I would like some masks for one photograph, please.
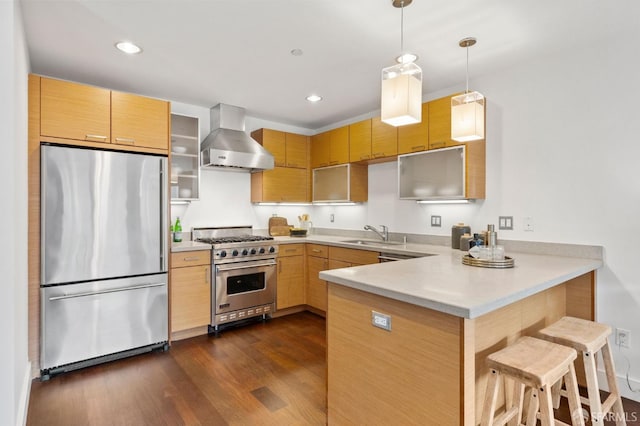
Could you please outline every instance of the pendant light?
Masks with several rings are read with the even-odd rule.
[[[410,5],[413,0],[392,0],[393,6],[401,9],[401,55],[396,58],[398,64],[382,69],[381,98],[381,121],[396,127],[421,122],[422,100],[422,70],[415,62],[417,55],[404,52],[403,39],[403,13],[404,7]]]
[[[460,47],[466,48],[467,61],[466,76],[466,88],[465,93],[451,98],[451,136],[453,140],[460,142],[467,142],[485,139],[485,99],[483,95],[476,91],[470,92],[468,86],[469,77],[468,68],[469,59],[468,48],[476,44],[476,39],[472,37],[462,39],[459,43]]]

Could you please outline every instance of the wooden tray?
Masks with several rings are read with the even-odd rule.
[[[494,261],[477,259],[468,254],[462,257],[462,263],[465,265],[481,267],[490,268],[497,268],[501,269],[510,268],[514,267],[514,259],[510,257],[506,256],[504,260],[500,260]]]

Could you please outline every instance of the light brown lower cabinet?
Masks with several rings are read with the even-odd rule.
[[[326,281],[319,279],[319,273],[320,271],[329,269],[328,254],[328,246],[316,244],[306,244],[307,275],[306,286],[306,305],[322,311],[326,311],[327,305],[327,286]]]
[[[282,309],[305,304],[304,266],[305,262],[304,254],[305,250],[304,244],[284,244],[280,246],[277,262],[277,290],[276,309]]]
[[[313,244],[307,244],[307,271],[306,304],[319,310],[326,312],[327,308],[327,282],[319,278],[319,271],[377,263],[379,263],[378,252],[357,249],[353,249]]]
[[[208,325],[211,319],[211,277],[210,250],[172,253],[171,286],[171,333]]]

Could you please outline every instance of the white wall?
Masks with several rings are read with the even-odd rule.
[[[0,158],[0,180],[3,184],[3,197],[10,207],[0,208],[0,221],[4,228],[4,240],[0,248],[0,264],[2,297],[0,297],[0,334],[4,347],[0,354],[0,424],[5,425],[23,424],[26,420],[26,407],[30,383],[30,367],[28,358],[27,299],[27,79],[29,68],[19,3],[14,0],[0,2],[0,55],[3,59],[0,63],[0,138],[3,154]]]
[[[223,172],[203,172],[203,198],[214,194],[217,201],[202,201],[189,207],[184,217],[196,224],[228,224],[251,223],[257,228],[265,228],[269,216],[275,213],[287,217],[294,224],[299,213],[310,213],[315,227],[347,229],[361,229],[364,224],[386,224],[392,232],[450,235],[451,226],[460,221],[470,224],[473,230],[485,229],[487,224],[496,223],[499,215],[514,216],[514,231],[499,231],[499,237],[504,239],[599,245],[605,247],[605,266],[598,272],[597,316],[599,321],[631,331],[631,349],[613,348],[619,377],[623,377],[627,369],[626,356],[631,362],[630,377],[635,388],[640,388],[640,280],[635,266],[638,251],[635,242],[640,214],[640,179],[636,178],[635,168],[640,156],[640,122],[637,118],[636,106],[640,91],[635,83],[636,70],[640,68],[640,57],[630,51],[625,40],[619,38],[549,55],[491,75],[482,76],[471,81],[471,87],[487,95],[487,199],[472,205],[418,205],[414,202],[397,200],[397,162],[369,166],[369,202],[359,206],[315,206],[293,207],[251,206],[249,202],[249,176]],[[431,228],[429,218],[433,214],[442,216],[442,228]],[[523,225],[525,215],[533,218],[534,232],[524,232]],[[426,100],[458,91],[463,87],[453,87],[448,90],[430,94]],[[640,394],[631,392],[625,382],[621,389],[627,397],[640,401]],[[335,222],[328,221],[331,213],[335,214]]]

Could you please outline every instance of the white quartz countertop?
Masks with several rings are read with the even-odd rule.
[[[187,251],[206,250],[211,250],[212,246],[209,244],[199,242],[189,241],[178,242],[180,243],[172,242],[171,245],[171,252],[183,252]]]
[[[492,269],[463,265],[461,261],[464,252],[442,246],[407,244],[406,251],[436,254],[427,257],[324,271],[319,272],[321,279],[371,293],[469,319],[475,318],[599,268],[603,265],[602,260],[517,253],[506,253],[515,260],[515,267],[507,269]],[[354,248],[354,245],[331,242],[337,238],[317,236],[306,241]],[[405,245],[395,245],[392,250],[401,254]],[[369,250],[377,250],[372,247],[365,247]],[[378,250],[387,252],[387,248]],[[326,243],[321,240],[327,238]]]

